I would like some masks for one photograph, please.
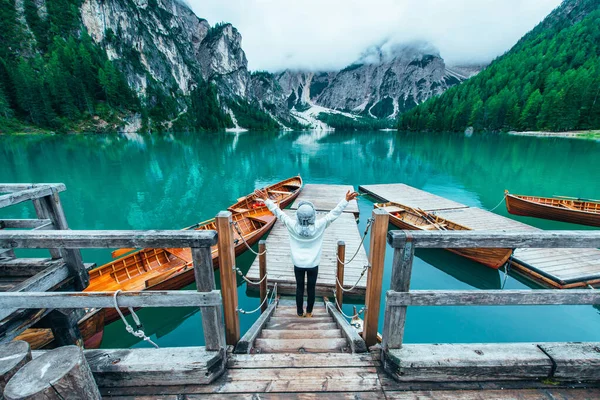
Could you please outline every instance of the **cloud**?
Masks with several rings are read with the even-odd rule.
[[[340,69],[358,59],[371,47],[386,44],[397,44],[426,41],[438,49],[442,57],[450,64],[487,62],[511,48],[521,36],[530,30],[552,10],[560,4],[561,0],[307,0],[187,0],[197,15],[208,20],[211,25],[221,21],[231,22],[241,32],[243,39],[242,45],[248,57],[250,69],[276,71],[288,68],[297,69],[329,70]]]

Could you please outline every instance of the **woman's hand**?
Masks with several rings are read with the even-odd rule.
[[[352,200],[356,199],[359,194],[357,192],[351,191],[349,190],[346,194],[345,198],[348,202]]]
[[[254,192],[254,194],[258,197],[256,198],[264,202],[267,198],[268,200],[268,195],[266,191],[262,189],[256,189]]]

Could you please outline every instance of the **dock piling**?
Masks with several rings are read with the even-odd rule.
[[[260,285],[260,295],[261,309],[261,313],[265,312],[268,306],[265,300],[267,296],[268,281],[264,278],[267,274],[266,244],[266,240],[260,240],[258,245],[259,259]]]
[[[343,302],[343,293],[344,293],[342,289],[344,284],[345,248],[345,242],[341,240],[337,244],[337,265],[336,272],[337,278],[336,291],[336,295],[337,303],[341,309]]]
[[[0,360],[3,360],[0,364],[0,399],[3,398],[4,390],[8,382],[16,373],[16,372],[32,359],[30,345],[26,341],[17,340],[0,345]]]
[[[234,237],[232,223],[232,213],[229,211],[220,211],[216,217],[216,221],[218,236],[219,266],[225,323],[226,335],[226,343],[229,345],[236,345],[240,338],[240,331],[238,311],[238,302],[235,266],[235,248],[232,241]]]
[[[386,238],[389,222],[389,214],[383,210],[379,209],[375,209],[372,213],[373,222],[371,230],[369,257],[369,263],[370,267],[368,270],[365,303],[365,312],[363,337],[368,347],[375,345],[377,341],[378,324],[383,275],[384,263],[386,248]]]

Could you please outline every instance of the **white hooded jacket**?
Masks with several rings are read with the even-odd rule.
[[[271,200],[267,199],[265,203],[268,208],[286,227],[289,233],[292,261],[294,265],[299,268],[312,268],[319,265],[321,256],[324,231],[328,227],[340,216],[349,203],[344,198],[339,202],[337,206],[323,217],[316,220],[314,226],[309,236],[304,236],[300,234],[301,228],[297,220],[288,216]]]

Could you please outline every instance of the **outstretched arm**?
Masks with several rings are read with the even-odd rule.
[[[329,227],[342,213],[349,203],[349,201],[356,199],[359,193],[355,192],[348,191],[346,194],[345,199],[342,199],[335,208],[328,213],[324,218],[326,222],[326,227]]]
[[[287,226],[291,226],[289,225],[294,221],[280,209],[279,206],[269,199],[267,192],[264,190],[256,189],[255,193],[258,199],[264,202],[268,209],[280,220]]]

